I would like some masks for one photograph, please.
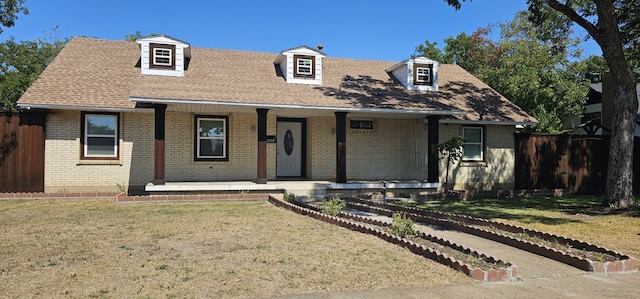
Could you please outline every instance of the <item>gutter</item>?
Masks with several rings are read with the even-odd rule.
[[[465,114],[465,112],[461,110],[401,110],[385,108],[355,108],[341,107],[319,106],[290,105],[270,104],[239,103],[216,101],[183,100],[177,99],[159,99],[135,97],[131,97],[130,100],[137,103],[154,104],[183,104],[206,105],[217,105],[241,107],[254,108],[285,109],[316,110],[343,112],[356,112],[397,114],[414,115],[431,115],[452,116]]]
[[[19,109],[25,110],[38,109],[63,110],[71,110],[88,111],[111,112],[154,112],[154,108],[127,108],[105,107],[86,106],[64,105],[38,104],[21,103],[17,105]]]

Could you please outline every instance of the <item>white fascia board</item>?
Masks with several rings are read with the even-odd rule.
[[[326,54],[316,49],[306,46],[303,46],[305,45],[293,48],[281,51],[280,55],[289,53],[298,54],[313,55],[317,56],[326,57]]]
[[[17,105],[19,109],[23,109],[27,110],[36,109],[62,110],[92,111],[113,112],[152,112],[155,110],[152,108],[127,108],[105,107],[85,106],[65,105],[39,104],[22,103]]]
[[[457,124],[478,125],[503,125],[516,126],[520,125],[527,126],[535,126],[539,123],[535,122],[528,122],[506,121],[480,121],[464,120],[446,119],[442,119],[438,122],[443,123]]]
[[[405,60],[403,61],[398,63],[392,66],[391,67],[386,69],[385,72],[390,73],[402,67],[405,67],[407,65],[408,61],[409,60]]]
[[[202,101],[171,99],[157,99],[149,98],[131,97],[130,100],[137,103],[156,104],[187,104],[210,105],[221,105],[243,107],[281,109],[321,110],[326,111],[349,112],[383,113],[388,114],[421,115],[432,115],[451,116],[464,114],[464,111],[458,110],[403,110],[383,108],[359,108],[355,107],[351,108],[345,107],[317,106],[292,105],[272,104],[242,103],[215,101]]]

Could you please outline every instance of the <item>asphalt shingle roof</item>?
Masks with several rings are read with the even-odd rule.
[[[233,103],[291,105],[315,107],[354,108],[370,108],[433,111],[465,111],[464,115],[454,116],[460,120],[533,123],[537,121],[487,85],[456,65],[444,64],[439,67],[439,92],[406,90],[401,84],[393,81],[385,71],[398,62],[348,59],[328,57],[323,59],[323,85],[290,84],[277,74],[274,61],[279,54],[256,52],[195,48],[191,49],[191,58],[184,77],[142,75],[140,69],[140,50],[136,42],[112,41],[84,38],[73,38],[18,101],[19,105],[123,108],[134,108],[136,104],[131,98],[142,98],[197,101],[212,101]]]

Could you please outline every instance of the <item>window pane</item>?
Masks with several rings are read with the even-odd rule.
[[[200,139],[199,157],[224,157],[224,140],[216,139]]]
[[[481,150],[481,145],[477,144],[465,144],[463,147],[464,152],[463,157],[466,160],[480,160],[482,159]]]
[[[225,137],[224,130],[224,120],[200,120],[199,125],[199,137]]]
[[[115,138],[111,137],[88,137],[86,145],[87,149],[86,156],[116,156],[115,151]]]
[[[463,135],[465,136],[463,136],[466,140],[466,142],[475,143],[481,143],[482,141],[482,129],[480,128],[464,128]]]
[[[87,135],[105,135],[116,136],[116,117],[107,115],[87,115]]]

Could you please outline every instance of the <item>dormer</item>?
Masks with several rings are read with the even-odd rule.
[[[141,58],[140,65],[142,74],[170,76],[184,76],[184,72],[191,56],[190,45],[185,42],[166,35],[155,35],[139,39],[135,42],[139,44],[141,52]]]
[[[309,84],[318,85],[322,85],[322,59],[327,56],[322,51],[322,46],[318,46],[318,49],[313,49],[306,46],[301,46],[299,47],[285,50],[280,53],[274,62],[275,65],[278,72],[283,76],[287,83]]]
[[[434,60],[424,57],[417,57],[406,60],[399,63],[386,70],[385,70],[393,80],[401,84],[408,90],[431,91],[438,91],[438,68],[440,63]]]

